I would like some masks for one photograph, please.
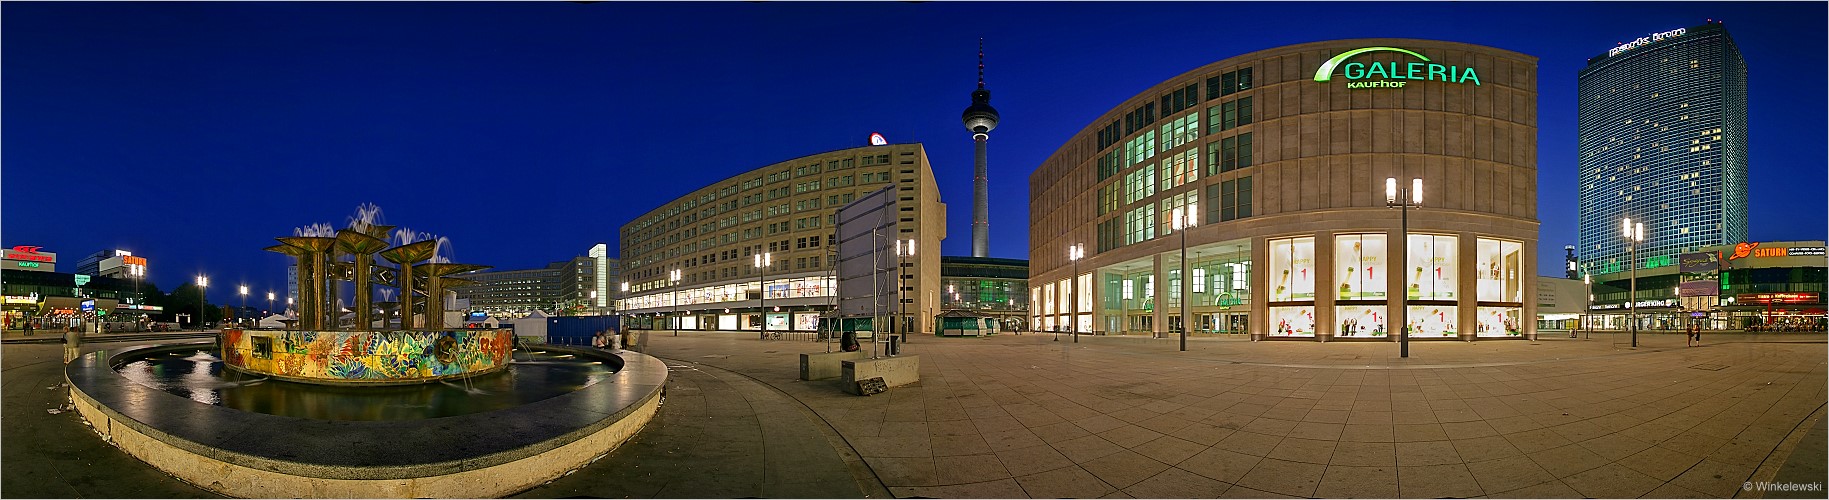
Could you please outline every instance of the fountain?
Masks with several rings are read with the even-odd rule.
[[[298,272],[297,322],[283,330],[226,329],[215,340],[91,352],[70,363],[66,371],[75,407],[105,440],[178,478],[220,494],[248,497],[478,497],[511,495],[581,467],[619,445],[652,418],[658,406],[667,368],[654,358],[634,353],[540,345],[516,360],[517,339],[511,329],[447,328],[443,289],[470,282],[455,275],[488,267],[454,263],[438,252],[449,240],[376,223],[380,209],[364,204],[348,228],[332,231],[327,223],[300,228],[268,250],[295,258]],[[341,282],[353,283],[352,323],[343,324],[337,294]],[[393,267],[375,263],[376,254]]]

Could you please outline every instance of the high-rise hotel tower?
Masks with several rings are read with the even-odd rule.
[[[1710,20],[1707,24],[1647,34],[1592,58],[1578,76],[1579,258],[1584,270],[1595,274],[1621,271],[1629,249],[1620,229],[1623,218],[1644,223],[1644,240],[1638,247],[1639,265],[1703,247],[1743,242],[1747,235],[1747,102],[1745,61],[1721,22]]]

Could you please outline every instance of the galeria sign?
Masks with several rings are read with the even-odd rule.
[[[1454,83],[1469,83],[1482,85],[1475,69],[1435,63],[1425,56],[1406,49],[1391,47],[1366,47],[1348,51],[1335,56],[1320,66],[1313,77],[1316,82],[1329,82],[1337,69],[1348,81],[1348,88],[1403,88],[1411,80],[1440,81]],[[1361,53],[1389,51],[1408,55],[1422,61],[1403,63],[1395,62],[1377,63],[1345,62]]]

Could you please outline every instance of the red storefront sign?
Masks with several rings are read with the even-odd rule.
[[[6,259],[26,261],[49,262],[55,262],[55,257],[39,253],[40,246],[19,245],[14,247],[6,252]]]
[[[1735,302],[1742,304],[1813,304],[1821,302],[1821,292],[1777,292],[1772,293],[1736,294]]]

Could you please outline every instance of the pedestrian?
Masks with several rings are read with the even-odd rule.
[[[596,332],[592,340],[592,347],[601,349],[605,347],[605,331],[601,330]]]
[[[27,320],[24,327],[26,337],[27,336],[32,336],[34,327],[33,325],[33,321]]]
[[[1693,343],[1694,346],[1699,346],[1700,342],[1701,330],[1699,326],[1700,325],[1690,324],[1689,341]]]

